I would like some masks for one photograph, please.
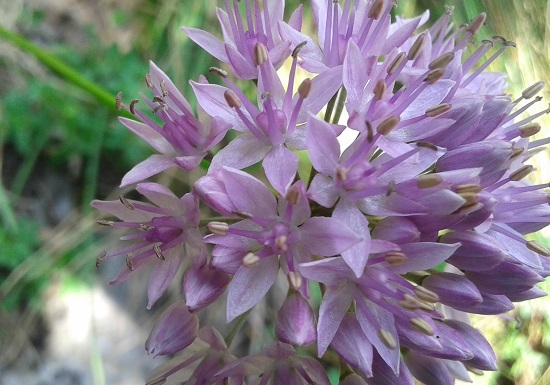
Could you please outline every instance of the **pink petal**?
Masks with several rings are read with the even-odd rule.
[[[327,288],[320,306],[319,312],[317,345],[318,347],[318,356],[321,357],[325,352],[332,341],[338,329],[340,324],[351,304],[352,300],[350,289],[344,281],[341,284],[335,287],[331,286]]]
[[[174,156],[154,154],[148,158],[135,166],[124,176],[121,182],[121,187],[127,186],[131,184],[139,182],[163,171],[171,167],[175,166],[174,161]]]
[[[294,179],[298,168],[298,164],[299,160],[297,155],[283,145],[276,145],[267,154],[262,164],[267,178],[274,189],[282,195],[285,195],[288,188]]]
[[[389,269],[398,274],[404,274],[412,271],[429,269],[438,265],[446,260],[457,250],[461,243],[448,244],[444,244],[437,242],[419,242],[417,243],[413,243],[400,245],[401,251],[403,253],[407,256],[407,260],[403,264],[394,266],[388,266]]]
[[[149,144],[156,150],[162,154],[168,154],[175,153],[175,151],[171,144],[159,133],[152,128],[148,125],[137,121],[136,120],[120,117],[119,121],[130,130]]]
[[[302,236],[302,240],[308,247],[311,253],[323,256],[330,256],[338,254],[348,249],[359,242],[362,238],[352,230],[337,220],[332,218],[324,217],[312,217],[300,227]]]
[[[242,133],[230,142],[215,155],[212,161],[209,171],[210,172],[220,169],[223,167],[229,167],[238,169],[242,169],[257,163],[263,159],[267,155],[271,148],[262,144],[252,135],[247,133]]]
[[[336,171],[340,154],[340,146],[336,134],[330,124],[320,119],[317,116],[309,115],[306,125],[306,140],[308,152],[313,166],[320,173],[328,175],[333,175]]]
[[[331,345],[339,356],[351,366],[362,374],[367,378],[372,377],[373,346],[369,340],[362,331],[361,327],[353,314],[349,313],[344,317],[332,342]]]
[[[229,62],[223,43],[213,35],[203,30],[195,28],[182,27],[182,29],[187,36],[197,44],[217,59],[225,63]]]
[[[136,186],[136,190],[142,195],[146,197],[149,201],[158,206],[165,208],[170,208],[180,214],[183,210],[183,206],[181,200],[167,187],[163,185],[156,183],[141,183]]]
[[[147,308],[150,309],[166,290],[178,272],[180,266],[183,259],[182,254],[175,249],[170,249],[164,253],[166,259],[156,263],[149,279],[148,290],[148,303]]]

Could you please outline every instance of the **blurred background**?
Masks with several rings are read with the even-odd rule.
[[[155,61],[194,104],[187,81],[207,72],[207,67],[219,64],[186,38],[179,26],[202,27],[220,35],[212,0],[0,0],[0,385],[24,384],[35,385],[62,384],[119,385],[143,383],[148,371],[161,361],[147,357],[143,345],[156,314],[165,308],[168,300],[160,301],[151,311],[145,312],[145,286],[140,278],[116,287],[107,285],[121,266],[110,260],[97,271],[94,261],[101,251],[116,246],[116,237],[95,224],[98,215],[89,208],[91,199],[115,199],[123,192],[117,186],[127,171],[150,154],[150,148],[118,123],[114,96],[121,90],[128,101],[146,91],[144,78],[150,60]],[[445,5],[456,7],[453,18],[457,25],[464,24],[484,10],[488,13],[487,25],[480,34],[479,39],[500,35],[516,42],[517,48],[509,50],[489,68],[508,73],[510,80],[509,93],[518,96],[523,89],[539,80],[550,85],[550,0],[515,1],[511,0],[448,0]],[[523,385],[550,385],[550,302],[543,298],[520,305],[506,317],[485,317],[474,320],[492,343],[499,359],[499,372],[474,377],[474,384]],[[400,1],[396,14],[410,17],[430,8],[432,22],[444,12],[444,4],[436,0]],[[543,151],[532,162],[539,170],[537,183],[550,181],[549,152]],[[164,184],[174,182],[181,190],[186,187],[178,173],[160,176]],[[550,121],[545,117],[537,120],[546,130],[540,137],[550,135]],[[547,233],[533,235],[540,243],[550,246]],[[545,101],[535,112],[543,109],[550,99],[548,85],[543,94]],[[287,12],[292,12],[299,2],[287,0]],[[313,27],[310,16],[305,22],[308,29]],[[548,293],[550,284],[541,285]],[[179,296],[176,283],[173,296]]]

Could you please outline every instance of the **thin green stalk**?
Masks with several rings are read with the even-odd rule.
[[[2,183],[0,183],[0,215],[2,219],[2,223],[5,227],[5,228],[11,232],[17,232],[18,226],[16,218],[11,206],[5,189]]]
[[[0,26],[0,37],[11,43],[22,50],[35,56],[38,60],[52,71],[63,79],[89,93],[101,103],[110,108],[115,110],[115,96],[101,87],[85,78],[77,71],[67,65],[45,50],[36,45],[24,37],[16,33],[7,30]],[[118,113],[123,116],[128,118],[135,119],[133,115],[124,110],[120,110]]]
[[[338,95],[338,91],[337,91],[328,102],[324,117],[324,119],[326,122],[330,122],[333,109],[337,99]]]
[[[332,119],[332,123],[334,124],[338,124],[340,118],[342,113],[347,95],[347,91],[346,91],[345,87],[342,86],[339,93],[338,101],[336,105],[336,109],[334,115]]]

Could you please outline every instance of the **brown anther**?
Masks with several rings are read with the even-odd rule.
[[[247,212],[243,211],[236,211],[232,213],[243,219],[251,219],[253,217],[252,213]]]
[[[476,194],[482,191],[482,187],[480,185],[476,184],[466,184],[462,185],[456,186],[455,191],[457,194],[466,193],[476,193]]]
[[[444,103],[428,108],[425,112],[426,116],[431,117],[439,116],[440,115],[448,111],[452,108],[452,105],[448,103]]]
[[[443,69],[436,69],[431,71],[430,71],[424,80],[426,82],[429,84],[433,84],[442,78],[445,72]]]
[[[155,229],[154,226],[143,223],[140,223],[139,226],[140,230],[143,231],[147,232],[148,231],[153,231]]]
[[[478,195],[476,193],[470,192],[462,192],[457,194],[466,201],[463,206],[468,206],[479,203]]]
[[[408,53],[407,58],[409,61],[414,60],[419,56],[422,51],[424,45],[425,37],[425,33],[421,33],[423,34],[420,34],[411,47]]]
[[[116,96],[115,101],[115,105],[117,110],[121,110],[122,106],[122,92],[119,92]]]
[[[346,181],[347,177],[347,169],[343,167],[339,166],[336,170],[336,180],[342,182]]]
[[[220,68],[216,67],[209,67],[208,71],[211,73],[213,73],[223,78],[227,78],[228,75],[226,71]]]
[[[393,115],[386,118],[377,126],[376,130],[379,134],[383,135],[387,135],[398,125],[400,121],[400,117],[397,115]]]
[[[227,223],[223,222],[212,221],[207,224],[207,226],[208,230],[214,234],[222,236],[226,235],[229,229],[229,225]]]
[[[244,266],[248,267],[257,266],[260,260],[260,258],[254,254],[252,253],[247,253],[243,258],[243,260],[242,261]]]
[[[97,257],[95,265],[98,270],[101,266],[102,262],[106,257],[107,253],[106,251],[102,251],[100,255]]]
[[[543,81],[540,81],[535,83],[527,88],[522,92],[522,97],[526,99],[530,99],[543,89],[545,85]]]
[[[274,241],[274,245],[277,250],[281,252],[286,252],[288,249],[287,240],[287,236],[285,235],[281,235],[277,237],[276,237]]]
[[[540,244],[535,241],[527,241],[526,243],[526,247],[532,251],[533,251],[538,254],[546,257],[550,257],[550,249]]]
[[[503,43],[503,46],[512,47],[516,48],[515,47],[517,46],[515,42],[511,41],[505,41],[507,42]]]
[[[154,114],[156,114],[160,111],[166,111],[168,108],[169,107],[165,104],[160,104],[152,110],[153,115]]]
[[[391,333],[387,330],[383,329],[379,329],[377,333],[378,336],[385,346],[391,349],[395,349],[397,347],[397,343],[395,339]]]
[[[135,210],[135,206],[122,195],[120,195],[119,198],[120,202],[127,208],[130,210]]]
[[[433,60],[427,67],[431,70],[440,69],[444,69],[454,58],[454,53],[452,52],[448,52],[444,54]]]
[[[373,88],[374,99],[378,101],[379,100],[381,100],[384,96],[386,92],[386,84],[384,80],[380,79],[376,82],[374,89]]]
[[[510,159],[512,159],[516,158],[520,155],[523,154],[524,150],[522,147],[513,147],[512,150],[512,154]]]
[[[268,98],[270,98],[272,94],[270,93],[272,92],[267,91],[263,92],[260,96],[260,99],[263,101],[267,99]]]
[[[164,104],[165,102],[163,98],[158,96],[154,96],[156,97],[153,97],[152,102],[160,104]]]
[[[529,165],[525,165],[523,166],[512,173],[510,174],[509,179],[512,181],[518,181],[524,178],[533,171],[535,170],[533,166]]]
[[[254,49],[254,61],[256,66],[259,66],[265,62],[268,61],[268,52],[266,46],[262,43],[259,42],[255,44]]]
[[[153,83],[152,85],[151,77],[150,73],[147,73],[145,76],[145,78],[146,84],[148,88],[153,88]]]
[[[492,40],[484,39],[482,41],[481,39],[481,44],[490,44],[492,48],[493,46],[494,48],[494,42]]]
[[[420,141],[415,144],[419,147],[431,149],[431,150],[436,151],[438,150],[438,147],[435,145],[429,142]]]
[[[401,265],[407,261],[407,258],[405,254],[401,252],[395,251],[391,251],[387,252],[384,258],[385,261],[392,266],[397,266]]]
[[[402,299],[404,300],[398,301],[399,306],[407,310],[416,310],[420,308],[420,302],[416,298],[409,294],[405,294]]]
[[[126,259],[125,261],[127,266],[130,271],[133,271],[134,269],[134,267],[132,261],[133,255],[131,253],[127,253]]]
[[[421,175],[416,178],[418,188],[422,189],[434,187],[438,185],[442,182],[443,178],[438,174],[424,174],[426,175]]]
[[[439,302],[440,299],[438,295],[432,291],[423,287],[424,286],[416,286],[414,290],[415,292],[416,297],[423,301],[425,301],[431,303],[435,303]]]
[[[392,193],[396,192],[395,186],[395,182],[394,181],[390,181],[388,185],[387,191],[386,192],[386,196],[390,196]]]
[[[406,55],[404,52],[400,52],[393,60],[386,70],[388,75],[392,75],[399,67],[404,61],[406,57]]]
[[[307,41],[303,41],[303,42],[297,45],[292,52],[291,56],[294,58],[296,58],[298,56],[299,52],[307,43]]]
[[[98,220],[95,222],[99,225],[104,226],[112,226],[114,222],[115,221],[105,220]]]
[[[541,127],[539,124],[535,123],[530,123],[523,126],[519,127],[519,131],[521,132],[520,137],[523,138],[527,138],[536,134],[541,131]]]
[[[383,0],[376,0],[372,5],[367,15],[370,18],[375,20],[379,20],[383,13],[384,9],[385,1]]]
[[[298,88],[298,94],[302,99],[306,99],[310,94],[312,86],[312,82],[311,79],[307,78],[306,79],[302,81]]]
[[[135,115],[135,103],[136,105],[139,101],[138,99],[134,99],[130,104],[129,108],[131,113],[134,115]]]
[[[286,201],[290,204],[292,205],[296,205],[299,201],[301,197],[301,193],[299,189],[294,187],[289,189],[285,196]]]
[[[365,122],[365,126],[367,131],[367,140],[370,144],[372,142],[374,137],[374,133],[372,125],[370,122],[371,121],[366,120]]]
[[[241,108],[242,104],[237,96],[234,92],[230,90],[226,90],[224,93],[224,97],[226,102],[230,108],[237,108],[237,109]]]
[[[484,24],[486,20],[486,13],[483,12],[473,19],[469,25],[466,30],[472,34],[476,34],[479,30]]]
[[[162,252],[162,251],[159,245],[157,244],[156,243],[153,247],[153,249],[158,259],[159,258],[160,260],[164,260],[166,259]]]
[[[422,318],[418,317],[414,318],[411,318],[409,322],[415,329],[426,335],[430,336],[434,334],[434,332],[433,328],[427,321]]]
[[[494,35],[493,37],[492,35],[492,40],[495,41],[500,42],[498,43],[505,44],[507,41],[507,39],[502,36],[498,35]]]
[[[160,81],[160,87],[162,94],[163,97],[166,97],[168,95],[168,91],[166,87],[166,83],[164,79]]]
[[[301,288],[303,281],[302,276],[298,273],[294,271],[289,271],[288,276],[289,282],[291,286],[294,290],[298,290]]]

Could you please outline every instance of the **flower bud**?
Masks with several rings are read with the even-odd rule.
[[[491,237],[485,234],[469,231],[456,231],[447,233],[442,236],[440,241],[444,243],[456,243],[460,242],[461,245],[447,261],[462,270],[473,271],[481,271],[493,268],[503,261],[506,255],[497,242]]]
[[[453,385],[455,382],[445,364],[439,359],[427,356],[421,353],[409,351],[404,356],[404,361],[414,377],[426,385]]]
[[[481,294],[474,284],[465,277],[457,274],[442,272],[436,272],[422,280],[422,287],[426,288],[436,293],[439,297],[439,301],[444,304],[459,310],[468,311],[470,307],[481,304],[483,300]]]
[[[229,276],[221,271],[213,269],[206,264],[200,268],[190,267],[184,275],[183,290],[185,295],[187,308],[191,311],[197,311],[207,306],[212,303],[224,292],[226,287],[229,282]]]
[[[530,268],[524,265],[514,263],[509,261],[505,261],[490,270],[478,272],[467,271],[466,275],[478,288],[481,292],[485,292],[491,294],[509,294],[516,293],[531,289],[537,283],[543,281],[542,277]]]
[[[179,302],[166,309],[155,323],[146,342],[145,347],[148,353],[155,356],[173,354],[180,351],[190,345],[197,336],[198,330],[198,319],[196,315],[189,312],[186,306],[183,302]]]
[[[484,293],[482,291],[483,302],[477,306],[469,308],[469,313],[475,314],[490,315],[495,315],[504,313],[514,309],[514,306],[510,300],[506,296],[502,295],[495,295]]]
[[[483,370],[490,370],[492,371],[497,370],[496,358],[492,348],[488,342],[481,333],[466,323],[449,319],[442,322],[461,333],[465,339],[474,355],[473,358],[465,362],[468,365]]]
[[[381,220],[380,220],[372,232],[372,238],[376,239],[380,239],[398,244],[417,242],[420,238],[420,232],[412,221],[403,217],[395,217],[389,216]]]
[[[300,346],[310,344],[316,340],[316,328],[314,314],[308,302],[300,294],[296,293],[287,298],[278,312],[275,324],[275,333],[278,339],[282,342]]]

